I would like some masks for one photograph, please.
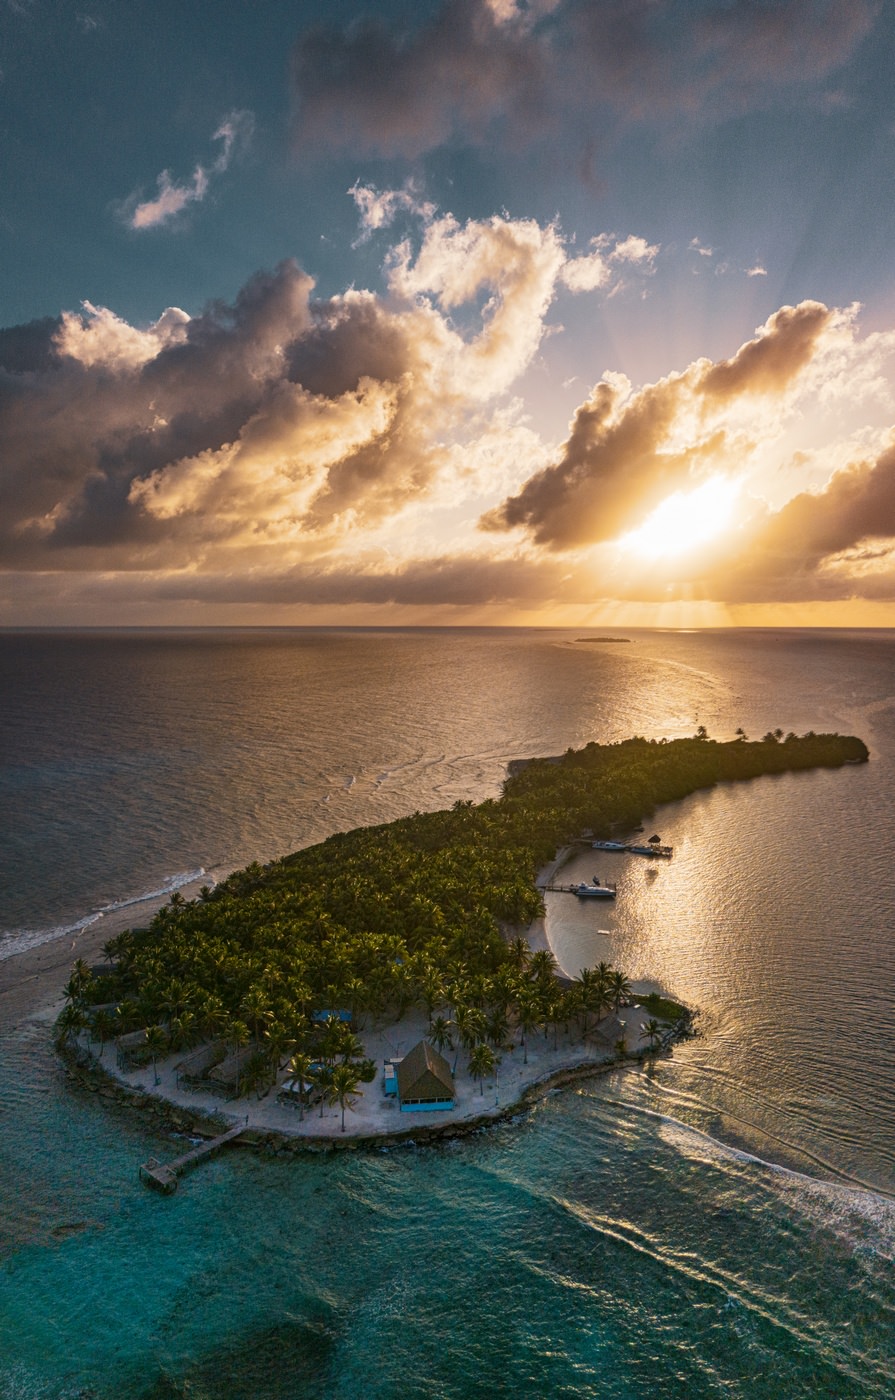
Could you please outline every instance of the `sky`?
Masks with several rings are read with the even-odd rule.
[[[248,625],[895,626],[895,4],[887,0],[285,0],[0,0],[0,625]]]

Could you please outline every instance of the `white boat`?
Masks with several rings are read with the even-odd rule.
[[[616,895],[616,887],[602,884],[595,878],[593,883],[589,884],[583,882],[573,888],[573,892],[580,898],[591,898],[614,899]]]
[[[609,840],[596,840],[592,842],[592,848],[598,850],[614,852],[623,852],[627,850],[626,843]]]

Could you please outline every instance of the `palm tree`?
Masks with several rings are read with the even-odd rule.
[[[555,976],[558,966],[555,957],[549,949],[540,949],[532,954],[528,966],[529,972],[535,981],[542,982]]]
[[[455,1010],[454,1021],[461,1043],[465,1048],[470,1049],[482,1038],[485,1032],[485,1015],[478,1007],[458,1006]]]
[[[454,1046],[451,1033],[454,1023],[442,1016],[437,1016],[432,1020],[429,1031],[429,1038],[438,1050],[442,1052],[446,1046],[453,1050]]]
[[[508,1019],[504,1011],[497,1007],[492,1010],[486,1021],[486,1037],[496,1051],[506,1048],[513,1048],[507,1045],[507,1040],[509,1029]]]
[[[56,1044],[59,1048],[75,1039],[80,1030],[87,1026],[87,1017],[83,1010],[69,1002],[63,1008],[56,1022],[54,1035]]]
[[[349,1062],[345,1062],[334,1067],[331,1073],[331,1081],[328,1089],[327,1096],[331,1102],[338,1102],[341,1109],[341,1131],[345,1132],[345,1111],[346,1107],[354,1109],[356,1098],[363,1095],[358,1086],[360,1081],[357,1066]]]
[[[479,1042],[474,1046],[469,1059],[469,1074],[480,1081],[480,1094],[484,1096],[484,1077],[493,1072],[496,1064],[496,1057],[490,1046],[483,1042]]]
[[[523,971],[527,967],[531,957],[531,950],[527,940],[520,935],[510,940],[507,950],[510,964],[519,971]]]
[[[168,1037],[162,1026],[154,1025],[147,1029],[145,1044],[150,1055],[153,1069],[154,1081],[157,1086],[161,1082],[157,1070],[157,1058],[165,1053],[168,1048]]]
[[[262,986],[253,985],[243,998],[240,1009],[243,1018],[251,1028],[255,1038],[259,1039],[265,1027],[272,1019],[269,996]]]
[[[587,1018],[588,1012],[596,1009],[598,1002],[602,997],[602,989],[598,987],[598,978],[595,970],[583,967],[576,980],[578,984],[577,991],[578,1000],[583,1014],[583,1034],[587,1036]]]
[[[290,1057],[289,1064],[290,1073],[299,1081],[299,1121],[302,1122],[305,1104],[305,1084],[311,1082],[313,1059],[306,1051],[297,1051]]]
[[[117,1023],[115,1016],[108,1011],[98,1010],[93,1015],[93,1027],[99,1037],[101,1054],[107,1040],[115,1034]]]
[[[521,996],[518,1003],[517,1016],[517,1024],[520,1030],[524,1055],[523,1063],[527,1065],[527,1039],[530,1033],[534,1031],[540,1023],[540,1007],[537,999],[533,994],[529,993]]]
[[[333,1068],[325,1064],[319,1064],[311,1071],[310,1078],[313,1085],[320,1093],[320,1118],[322,1119],[325,1104],[329,1101],[329,1092],[332,1084]]]
[[[621,1002],[630,996],[630,983],[623,973],[619,971],[612,971],[609,980],[609,988],[611,992],[613,1007],[618,1012]]]
[[[610,1004],[609,982],[613,972],[611,965],[602,960],[594,970],[594,1009],[599,1023],[603,1008]]]
[[[227,1039],[237,1053],[248,1044],[251,1037],[249,1029],[245,1022],[239,1019],[235,1019],[230,1022],[227,1033]],[[236,1098],[240,1097],[240,1076],[239,1063],[237,1059],[236,1082]]]
[[[650,1051],[654,1050],[657,1043],[661,1037],[662,1027],[658,1021],[654,1018],[650,1018],[644,1025],[640,1034],[640,1039],[648,1039]]]

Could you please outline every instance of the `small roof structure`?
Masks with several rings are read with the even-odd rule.
[[[616,1043],[625,1035],[625,1027],[618,1017],[613,1013],[605,1018],[589,1032],[588,1038],[601,1042],[614,1049]]]
[[[178,1079],[200,1078],[224,1058],[225,1052],[224,1041],[218,1040],[206,1043],[193,1050],[182,1060],[175,1067]]]
[[[426,1040],[421,1040],[400,1062],[397,1067],[398,1090],[401,1101],[441,1102],[454,1100],[455,1094],[450,1066],[444,1057]]]

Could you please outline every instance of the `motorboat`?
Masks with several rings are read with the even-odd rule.
[[[628,849],[625,843],[611,840],[594,840],[592,843],[592,848],[598,850],[614,852],[624,852]]]
[[[633,844],[625,847],[626,851],[631,854],[640,855],[653,858],[670,858],[673,854],[673,848],[669,846],[650,844]]]
[[[616,887],[600,883],[595,876],[593,882],[589,884],[585,882],[580,883],[577,887],[573,887],[573,892],[580,898],[591,898],[614,899],[616,895]]]

